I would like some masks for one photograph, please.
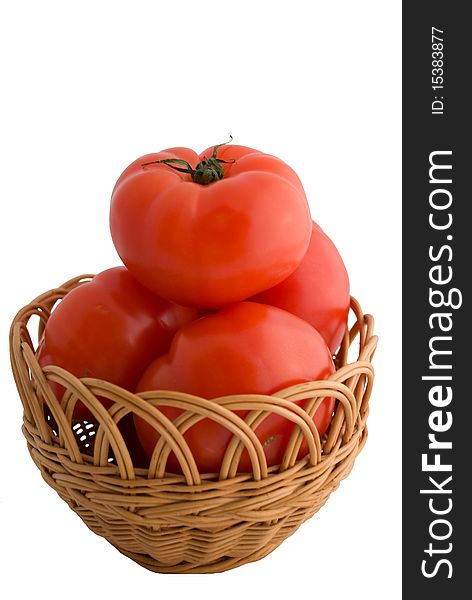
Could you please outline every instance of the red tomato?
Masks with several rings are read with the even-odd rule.
[[[195,318],[196,310],[182,307],[156,296],[138,283],[123,266],[104,271],[92,279],[69,292],[53,311],[47,323],[37,354],[40,366],[53,365],[60,366],[78,377],[93,377],[102,379],[133,391],[142,374],[151,361],[168,350],[173,336],[179,327]],[[74,412],[74,419],[86,419],[91,415],[84,405],[78,402]],[[62,398],[63,388],[56,384],[51,384],[57,396]],[[111,403],[103,398],[103,403],[108,407]]]
[[[297,383],[326,378],[335,370],[330,352],[320,335],[311,325],[283,310],[251,302],[244,302],[231,305],[214,314],[199,319],[183,327],[175,336],[169,353],[154,361],[145,372],[137,388],[141,392],[148,390],[176,390],[209,399],[225,395],[258,393],[269,394]],[[187,431],[184,436],[193,454],[200,472],[218,472],[226,449],[232,435],[230,431],[206,417]],[[265,419],[255,432],[263,446],[269,466],[280,463],[294,425],[284,417],[274,414]],[[148,423],[135,415],[137,433],[145,450],[150,457],[160,435]],[[313,418],[321,436],[330,423],[334,407],[334,399],[326,398]],[[239,471],[246,472],[253,470],[246,449],[241,456]],[[181,472],[175,455],[170,453],[166,469],[171,472]],[[180,409],[162,406],[160,410],[172,420],[182,413]],[[308,453],[305,443],[300,449],[299,458]],[[301,400],[296,403],[302,407],[307,400]],[[247,411],[237,411],[243,419]]]
[[[254,296],[251,300],[276,306],[300,317],[315,327],[324,339],[333,354],[338,348],[346,331],[350,302],[350,289],[348,275],[342,259],[334,244],[318,225],[313,223],[310,245],[304,259],[294,273],[285,280],[274,287]]]
[[[205,152],[207,159],[186,148],[174,148],[139,158],[126,169],[117,181],[112,196],[110,214],[110,228],[115,247],[130,272],[144,285],[158,294],[185,305],[203,308],[217,308],[246,298],[278,283],[291,274],[300,263],[308,247],[311,231],[310,213],[303,188],[295,172],[281,160],[246,147],[231,145],[223,145]]]
[[[135,468],[146,468],[149,462],[137,435],[136,429],[133,416],[133,413],[129,413],[119,421],[118,426]],[[109,450],[113,453],[113,449]]]

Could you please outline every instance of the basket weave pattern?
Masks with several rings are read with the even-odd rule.
[[[358,303],[352,298],[351,307],[357,321],[346,335],[336,358],[336,372],[327,380],[299,384],[271,395],[239,395],[208,400],[177,392],[161,391],[133,394],[102,380],[87,378],[79,379],[59,367],[49,366],[42,369],[35,358],[35,351],[27,325],[33,315],[40,316],[39,338],[55,304],[71,290],[93,276],[81,276],[40,296],[20,311],[13,321],[10,338],[12,368],[24,410],[23,430],[31,456],[45,480],[94,532],[104,537],[121,552],[145,567],[156,572],[220,572],[263,557],[268,554],[322,507],[331,493],[350,472],[356,457],[366,442],[368,405],[373,383],[372,357],[378,341],[373,331],[373,317],[363,314]],[[183,435],[188,428],[206,416],[228,428],[234,434],[218,474],[200,474]],[[161,434],[148,468],[136,468],[117,424],[131,412],[137,413]],[[274,411],[297,424],[280,465],[268,468],[262,446],[253,432],[263,419]],[[337,398],[335,414],[327,433],[320,439],[312,418],[324,397]],[[93,413],[94,422],[75,423],[71,417],[78,399]],[[237,474],[239,458],[244,448],[249,452],[253,473]],[[166,461],[172,450],[180,463],[183,475],[166,474]],[[185,411],[172,423],[158,408],[159,404],[181,408]],[[357,337],[359,345],[356,362],[347,363],[348,350]],[[51,380],[66,388],[62,400],[58,400],[48,384]],[[297,462],[298,450],[305,437],[310,454]],[[107,411],[96,397],[110,398],[114,404]],[[250,411],[244,421],[234,413],[235,409]],[[309,398],[303,410],[292,402]]]

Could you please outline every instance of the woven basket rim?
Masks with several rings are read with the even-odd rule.
[[[92,280],[94,275],[86,274],[72,278],[60,286],[44,292],[20,309],[13,320],[10,332],[10,345],[13,371],[17,370],[19,360],[26,354],[29,362],[29,368],[41,373],[44,380],[57,381],[66,380],[73,383],[77,388],[89,390],[99,388],[135,403],[136,410],[144,408],[149,412],[150,400],[170,398],[176,402],[194,402],[194,407],[202,402],[213,407],[222,405],[224,414],[228,415],[225,405],[241,402],[280,402],[315,389],[337,395],[338,399],[350,392],[347,382],[358,376],[358,371],[369,372],[373,375],[371,360],[376,348],[378,338],[373,333],[374,321],[371,315],[364,315],[358,301],[351,295],[351,309],[357,320],[347,332],[336,356],[337,369],[330,377],[322,381],[307,382],[290,386],[271,395],[257,394],[236,394],[210,399],[168,390],[157,390],[134,394],[116,385],[97,378],[78,378],[59,366],[52,365],[41,368],[35,358],[33,345],[27,329],[28,320],[35,314],[39,317],[38,341],[43,333],[45,324],[57,302],[77,286]],[[200,486],[210,485],[220,487],[229,479],[243,483],[253,481],[272,480],[282,473],[294,473],[301,469],[315,468],[322,461],[329,460],[329,454],[336,444],[329,436],[322,441],[318,438],[315,426],[309,430],[313,435],[313,442],[310,447],[311,451],[306,457],[284,465],[280,470],[280,465],[269,467],[261,465],[255,467],[253,473],[242,473],[226,467],[226,476],[215,482],[216,473],[199,473],[194,464],[181,475],[158,470],[156,463],[151,469],[134,467],[129,455],[115,465],[96,465],[97,460],[76,451],[69,456],[70,460],[83,464],[83,468],[99,469],[108,474],[115,472],[122,481],[134,482],[144,478],[190,484],[195,491]],[[38,422],[38,411],[25,404],[25,419],[34,422],[47,443],[58,443],[58,439],[52,440],[46,429],[50,425]],[[358,359],[352,363],[347,363],[347,352],[357,336],[360,346]],[[116,404],[109,410],[97,404],[101,418],[119,417],[120,407]],[[302,416],[300,423],[304,420],[305,429],[310,428],[309,419]],[[351,433],[349,440],[355,433],[355,425],[353,421],[350,425]],[[73,404],[69,406],[69,425],[71,421]],[[360,421],[365,425],[367,410]],[[49,393],[49,400],[54,404],[53,394]],[[74,445],[72,437],[68,441],[70,446]],[[344,417],[349,416],[349,410],[345,410]],[[363,429],[358,422],[358,430]]]

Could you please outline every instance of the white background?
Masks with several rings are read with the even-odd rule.
[[[166,597],[205,599],[316,597],[390,600],[400,598],[401,459],[400,298],[401,221],[400,2],[285,2],[269,1],[207,2],[85,1],[79,2],[25,1],[5,3],[0,20],[1,82],[1,251],[3,276],[1,302],[1,386],[3,413],[1,424],[1,585],[4,597],[131,598]],[[167,576],[150,573],[120,554],[104,540],[93,534],[44,482],[30,459],[20,430],[22,414],[10,370],[7,343],[8,327],[16,311],[38,294],[78,274],[98,271],[119,264],[108,230],[109,197],[114,183],[124,166],[142,154],[182,144],[198,151],[227,139],[231,133],[235,143],[251,146],[281,157],[297,171],[305,187],[314,217],[338,246],[350,274],[352,291],[367,311],[374,314],[380,342],[374,361],[377,375],[371,405],[369,440],[351,473],[321,511],[266,559],[220,575]]]

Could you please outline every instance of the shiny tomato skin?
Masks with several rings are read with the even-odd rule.
[[[137,388],[138,393],[149,390],[176,390],[209,399],[234,394],[270,394],[297,383],[327,378],[335,370],[329,350],[319,334],[312,326],[297,317],[277,308],[251,302],[243,302],[234,304],[185,326],[176,334],[169,352],[152,363],[144,374]],[[201,472],[218,472],[226,449],[233,434],[206,417],[183,434]],[[255,431],[263,446],[269,466],[279,464],[294,425],[283,417],[272,413]],[[152,427],[135,415],[135,420],[138,436],[147,455],[151,456],[159,435]],[[334,407],[334,399],[326,398],[315,414],[314,421],[321,436],[325,432],[331,420]],[[238,471],[249,473],[252,469],[248,454],[244,449]],[[170,453],[166,469],[171,472],[180,473],[180,467],[173,453]],[[173,420],[181,413],[181,409],[159,406],[160,411]],[[305,442],[300,449],[299,458],[307,454],[307,446]],[[237,411],[238,415],[244,418],[248,411]],[[297,401],[303,407],[307,400]]]
[[[133,162],[120,176],[113,191],[110,210],[110,229],[115,246],[125,265],[141,283],[161,296],[187,306],[202,308],[218,308],[247,298],[282,281],[296,269],[308,248],[311,232],[311,218],[303,187],[294,171],[281,160],[246,147],[230,145],[218,148],[217,157],[230,162],[223,164],[225,175],[221,180],[205,185],[193,182],[188,174],[178,172],[163,163],[143,166],[147,162],[172,158],[186,160],[194,168],[201,158],[188,148],[175,148],[144,156]]]
[[[254,296],[251,300],[279,307],[305,320],[317,329],[333,354],[338,349],[346,330],[350,303],[350,287],[348,275],[343,261],[335,245],[316,223],[313,223],[311,238],[307,252],[301,263],[291,276],[274,287]]]
[[[115,267],[102,272],[94,277],[92,281],[82,284],[68,293],[54,309],[47,323],[37,351],[37,359],[41,366],[53,365],[60,366],[78,377],[93,377],[102,379],[133,391],[149,362],[167,351],[176,330],[196,317],[196,310],[176,305],[157,296],[138,283],[124,267]],[[90,413],[82,403],[77,402],[74,412],[74,419],[90,419]],[[62,397],[63,387],[53,383],[52,387],[58,398]],[[103,397],[102,402],[107,408],[112,403]]]

